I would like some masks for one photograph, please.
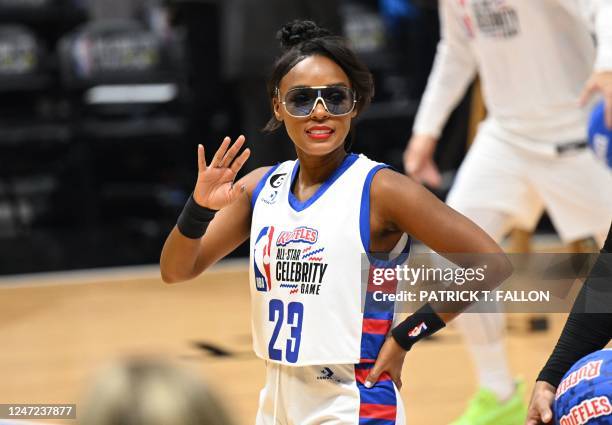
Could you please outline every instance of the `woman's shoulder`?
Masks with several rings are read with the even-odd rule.
[[[264,166],[254,169],[241,178],[237,184],[244,185],[249,198],[251,198],[253,194],[261,190],[269,176],[276,171],[291,168],[296,161],[292,160],[269,166]]]
[[[242,184],[246,186],[247,192],[251,193],[263,178],[273,170],[277,166],[263,166],[254,169],[242,177],[237,184]]]
[[[384,168],[393,169],[390,165],[386,163],[378,161],[369,157],[365,154],[357,152],[352,152],[347,155],[353,158],[354,161],[358,161],[365,167],[382,169]]]
[[[410,177],[397,171],[385,164],[385,166],[379,168],[373,176],[371,184],[371,191],[372,197],[387,197],[392,199],[399,195],[406,195],[411,193],[418,184]]]

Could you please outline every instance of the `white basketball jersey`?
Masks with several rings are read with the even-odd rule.
[[[271,169],[261,181],[253,194],[253,209],[250,244],[250,279],[252,306],[252,326],[255,353],[263,359],[289,365],[309,365],[356,363],[375,359],[393,318],[393,310],[390,314],[375,313],[365,316],[362,308],[361,269],[362,254],[368,250],[370,241],[369,206],[370,185],[374,173],[385,166],[360,155],[350,154],[333,174],[320,187],[310,199],[300,202],[291,191],[292,183],[297,176],[299,161],[287,161]]]

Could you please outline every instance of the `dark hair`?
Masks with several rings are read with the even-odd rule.
[[[281,80],[295,65],[310,56],[319,55],[327,57],[340,66],[347,75],[357,96],[356,110],[359,114],[368,106],[374,94],[374,85],[372,75],[366,66],[356,55],[348,45],[344,38],[332,35],[328,30],[320,27],[312,21],[304,20],[295,20],[284,25],[277,34],[283,52],[275,62],[268,84],[268,93],[270,100],[277,95],[276,91]],[[282,125],[273,115],[264,128],[264,132],[272,132]]]

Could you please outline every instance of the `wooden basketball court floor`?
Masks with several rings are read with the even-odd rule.
[[[223,263],[191,282],[167,285],[160,280],[157,266],[73,273],[0,278],[0,403],[77,403],[77,415],[90,381],[100,367],[115,359],[134,354],[152,354],[176,360],[195,368],[214,388],[239,424],[253,424],[257,405],[258,393],[263,383],[265,364],[251,352],[247,261]],[[464,404],[475,389],[475,378],[468,354],[459,334],[451,326],[442,331],[435,339],[418,344],[407,356],[403,373],[404,386],[401,391],[410,424],[446,424],[462,411]],[[548,331],[535,333],[520,329],[508,333],[507,344],[512,371],[526,380],[528,397],[535,378],[555,343],[565,319],[565,314],[548,315],[551,326]],[[67,419],[50,423],[75,423]],[[220,356],[217,349],[228,353]]]

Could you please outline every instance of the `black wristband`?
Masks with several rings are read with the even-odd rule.
[[[203,236],[210,222],[214,217],[217,211],[198,205],[192,194],[187,201],[177,221],[177,226],[180,232],[185,236],[192,239],[198,239]]]
[[[430,335],[445,327],[445,323],[437,314],[433,309],[430,304],[426,304],[415,312],[391,331],[393,337],[400,346],[408,352],[414,344],[425,337]]]

